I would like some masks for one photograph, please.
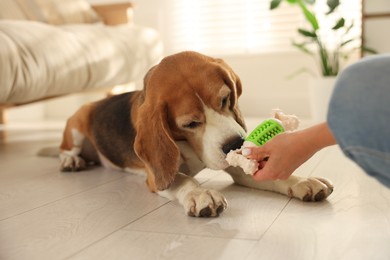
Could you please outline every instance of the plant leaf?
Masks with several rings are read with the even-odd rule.
[[[316,55],[305,46],[307,44],[305,43],[297,43],[293,41],[292,44],[295,47],[305,53],[309,55],[313,56]]]
[[[278,7],[280,4],[282,0],[272,0],[270,4],[270,10],[272,10]]]
[[[336,30],[337,30],[345,25],[345,20],[344,18],[340,18],[337,22],[335,26],[331,29]]]
[[[347,40],[341,43],[340,46],[341,47],[342,47],[348,44],[353,41],[354,41],[354,39],[351,39]]]
[[[298,2],[298,3],[302,10],[307,21],[311,24],[314,31],[317,31],[319,28],[318,22],[316,16],[309,10],[307,8],[303,2],[301,1]]]
[[[287,0],[288,3],[292,4],[296,4],[298,0]]]
[[[373,54],[377,54],[378,52],[374,49],[369,47],[363,46],[362,47],[362,51],[368,53]]]
[[[354,21],[352,21],[351,24],[346,30],[345,34],[348,34],[350,30],[354,27]]]
[[[312,5],[313,4],[317,1],[315,0],[304,0],[305,2]]]
[[[311,32],[304,29],[300,29],[302,28],[298,29],[298,31],[300,34],[304,36],[313,38],[317,38],[317,34],[315,32]]]
[[[333,13],[336,8],[340,5],[340,1],[338,0],[327,0],[327,4],[329,8],[329,11],[325,14],[327,15]]]

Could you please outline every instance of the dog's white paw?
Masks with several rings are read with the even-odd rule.
[[[298,198],[304,201],[321,201],[327,198],[333,191],[333,187],[332,183],[328,180],[324,178],[319,178],[313,177],[315,178],[305,178],[301,180],[292,186],[288,190],[288,196]]]
[[[78,156],[74,155],[67,154],[65,153],[61,153],[60,156],[60,160],[61,162],[60,167],[61,171],[70,172],[70,171],[75,172],[73,171],[78,171],[82,170],[86,168],[86,164],[85,160]]]
[[[227,208],[227,201],[223,195],[220,192],[199,187],[189,192],[185,197],[183,205],[184,205],[185,211],[187,215],[197,217],[217,217],[221,213]]]

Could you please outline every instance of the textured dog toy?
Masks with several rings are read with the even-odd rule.
[[[260,124],[246,137],[244,142],[243,147],[260,146],[264,145],[265,143],[278,134],[284,132],[283,124],[277,119],[267,119]],[[242,168],[246,174],[252,174],[258,170],[259,166],[258,162],[255,160],[251,160],[242,155],[241,149],[237,149],[239,150],[232,151],[228,153],[226,159],[231,166],[238,166]]]
[[[280,133],[284,132],[284,128],[282,124],[282,122],[277,119],[268,119],[264,121],[259,125],[246,137],[245,142],[250,142],[255,145],[257,146],[261,146],[263,145],[275,136]],[[250,144],[244,144],[244,146],[250,146]]]
[[[233,151],[231,151],[227,154],[226,161],[232,166],[238,166],[242,168],[246,174],[252,175],[258,170],[259,166],[258,161],[249,159],[242,155],[242,149],[246,147],[260,146],[263,145],[275,136],[285,131],[292,131],[298,128],[299,124],[298,118],[294,115],[286,115],[278,109],[275,109],[272,111],[273,119],[269,119],[264,121],[259,125],[247,136],[243,145],[241,148]]]

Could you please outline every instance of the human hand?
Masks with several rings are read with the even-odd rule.
[[[242,152],[247,158],[257,160],[259,163],[259,170],[253,174],[253,178],[258,181],[286,179],[305,161],[313,154],[306,152],[304,148],[301,147],[300,138],[292,133],[283,133],[276,136],[266,143],[265,145],[257,147],[252,147],[244,148]]]
[[[292,132],[285,132],[274,137],[264,145],[259,147],[248,147],[243,149],[242,154],[248,158],[256,160],[259,162],[259,170],[253,174],[253,178],[258,181],[286,179],[302,164],[315,154],[319,150],[325,147],[336,143],[333,136],[325,123],[320,124],[304,130]]]

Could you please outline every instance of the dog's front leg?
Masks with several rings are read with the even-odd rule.
[[[328,180],[324,178],[311,177],[291,176],[287,180],[264,181],[258,182],[253,180],[252,176],[244,173],[240,168],[236,167],[231,167],[225,170],[232,176],[235,183],[244,186],[257,189],[276,192],[300,199],[304,201],[321,201],[327,198],[333,191],[333,187],[332,183]]]
[[[61,167],[60,165],[62,171],[78,171],[82,170],[86,168],[86,163],[84,159],[80,157],[82,150],[84,141],[86,138],[90,123],[90,114],[94,107],[94,104],[88,104],[83,106],[74,114],[68,119],[64,130],[62,142],[60,148],[61,150],[60,155]]]
[[[82,146],[85,136],[81,133],[75,128],[71,129],[67,128],[66,129],[69,133],[65,132],[64,137],[63,143],[61,146],[61,151],[59,156],[61,163],[61,171],[78,171],[82,170],[86,168],[86,163],[84,159],[79,156],[81,152]],[[64,138],[69,138],[67,140]]]
[[[219,192],[214,190],[202,188],[197,181],[193,178],[182,173],[177,173],[174,181],[169,188],[163,191],[158,191],[159,195],[169,199],[173,200],[177,199],[183,206],[186,214],[190,216],[199,217],[216,217],[227,208],[227,201],[223,195]]]

